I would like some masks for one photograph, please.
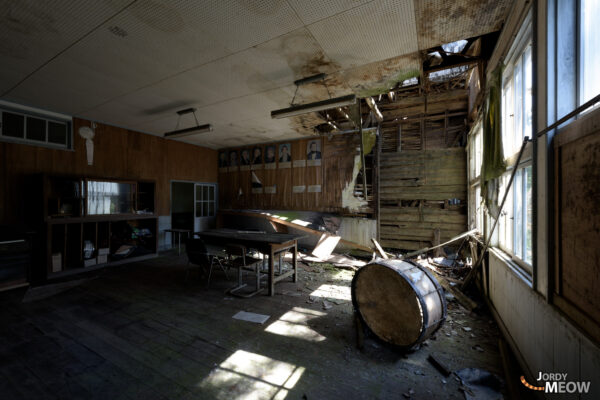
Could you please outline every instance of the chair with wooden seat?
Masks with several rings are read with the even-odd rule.
[[[253,257],[247,255],[247,250],[245,246],[234,244],[230,244],[226,246],[228,256],[228,267],[237,268],[238,272],[238,285],[228,290],[228,293],[236,296],[248,298],[254,296],[262,291],[261,284],[261,272],[263,261],[264,260]],[[255,291],[242,293],[239,291],[247,286],[243,281],[243,275],[244,271],[249,272],[255,276]]]
[[[224,273],[227,279],[228,279],[227,271],[223,262],[224,253],[218,254],[213,251],[209,251],[205,243],[200,238],[195,238],[191,239],[188,239],[186,243],[186,251],[188,259],[188,265],[193,264],[199,267],[202,275],[207,274],[207,286],[209,288],[212,271],[215,265],[219,266]],[[189,276],[190,268],[187,269],[186,278]]]

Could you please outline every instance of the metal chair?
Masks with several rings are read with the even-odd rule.
[[[226,269],[222,262],[222,257],[225,253],[217,254],[213,251],[210,251],[202,240],[197,238],[188,239],[186,243],[186,251],[188,259],[188,265],[193,264],[199,266],[202,274],[208,272],[207,285],[209,288],[212,271],[214,266],[218,265],[225,274],[226,278],[229,280]],[[188,268],[186,275],[186,280],[189,276],[190,268]]]
[[[228,266],[234,268],[238,268],[238,285],[228,290],[228,293],[237,296],[247,298],[254,296],[262,291],[261,284],[261,268],[263,263],[262,259],[251,257],[247,255],[247,250],[245,246],[230,244],[226,246],[228,255]],[[241,293],[238,291],[247,286],[248,285],[243,283],[243,271],[248,271],[255,275],[255,291],[248,293]]]

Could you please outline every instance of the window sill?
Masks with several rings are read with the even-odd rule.
[[[490,247],[490,252],[494,253],[495,256],[506,264],[509,269],[529,287],[533,290],[533,286],[532,275],[516,262],[504,251],[497,247]]]

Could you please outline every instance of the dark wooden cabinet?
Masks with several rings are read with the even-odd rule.
[[[36,275],[40,280],[44,280],[62,277],[112,265],[135,261],[157,256],[158,252],[158,219],[155,213],[155,183],[151,181],[119,180],[85,177],[44,176],[42,180],[43,204],[44,212],[42,234],[45,238],[45,249],[41,249],[45,255],[45,261]]]

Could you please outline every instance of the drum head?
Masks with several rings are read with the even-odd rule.
[[[375,335],[384,340],[395,345],[405,347],[411,346],[420,338],[423,328],[423,314],[420,302],[410,283],[399,273],[385,266],[374,264],[370,264],[359,271],[354,287],[355,306],[365,322]]]

